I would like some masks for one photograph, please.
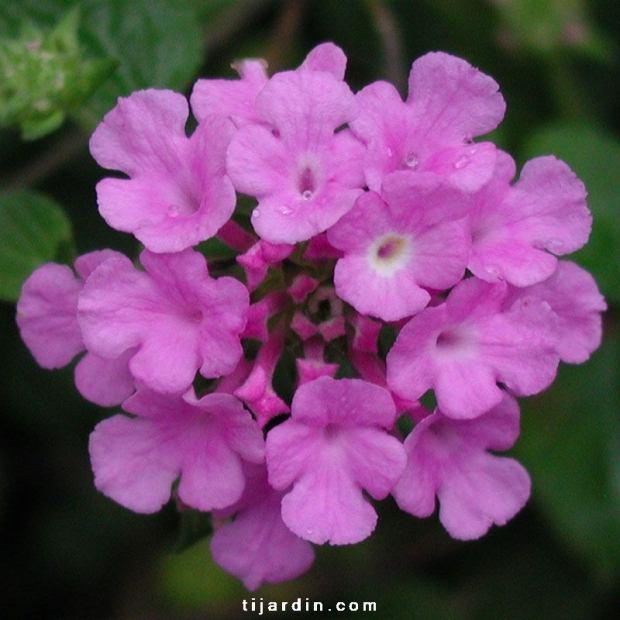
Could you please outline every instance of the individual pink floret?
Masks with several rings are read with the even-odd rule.
[[[356,379],[336,379],[322,377],[298,387],[291,406],[292,417],[269,432],[266,441],[266,457],[270,483],[275,489],[287,492],[282,501],[282,519],[291,531],[302,538],[315,543],[348,544],[361,541],[371,534],[378,520],[375,510],[364,496],[363,490],[376,499],[385,498],[402,473],[406,459],[402,444],[386,431],[395,423],[396,410],[389,392],[381,387]]]
[[[505,395],[502,401],[490,411],[475,420],[456,420],[446,417],[439,411],[419,422],[404,442],[408,457],[406,469],[392,492],[400,508],[418,517],[428,517],[435,511],[435,495],[440,503],[439,519],[453,538],[465,540],[479,538],[494,524],[503,525],[524,506],[530,496],[530,479],[525,469],[514,459],[494,455],[488,450],[501,451],[511,448],[519,434],[519,407],[512,397]]]
[[[433,52],[422,56],[413,63],[408,81],[409,95],[404,103],[394,85],[381,81],[375,82],[362,89],[356,96],[361,110],[359,116],[350,123],[351,130],[367,144],[364,169],[368,187],[379,193],[384,176],[396,170],[410,170],[434,172],[466,191],[476,191],[491,177],[496,156],[496,147],[490,142],[472,144],[471,140],[496,128],[504,116],[505,103],[494,80],[476,69],[463,60],[441,52]]]
[[[417,400],[428,390],[434,390],[439,408],[448,417],[460,419],[475,418],[498,404],[502,400],[504,393],[498,382],[517,395],[530,395],[545,389],[555,377],[559,360],[547,325],[556,319],[548,304],[532,303],[526,312],[502,312],[508,286],[504,283],[490,284],[476,278],[469,278],[456,285],[443,304],[425,309],[410,320],[401,331],[387,357],[387,379],[389,387],[404,399]]]
[[[586,192],[584,186],[565,163],[551,156],[534,158],[525,164],[518,181],[511,185],[516,172],[514,161],[508,154],[499,151],[494,177],[488,185],[476,194],[474,206],[469,216],[472,244],[468,267],[477,277],[490,282],[504,280],[516,286],[527,286],[545,280],[556,270],[557,260],[554,255],[565,255],[578,249],[586,243],[591,229],[591,215],[586,204]]]
[[[311,544],[292,533],[283,522],[281,516],[281,506],[282,492],[276,491],[268,484],[266,469],[264,465],[245,466],[246,474],[246,486],[242,497],[233,508],[215,512],[214,517],[219,519],[236,514],[234,520],[216,526],[210,545],[214,561],[227,571],[242,580],[246,588],[254,590],[266,583],[279,583],[296,577],[307,571],[314,561],[314,552]]]
[[[160,394],[147,389],[141,389],[123,403],[123,409],[137,417],[116,415],[99,423],[90,437],[90,452],[96,487],[103,493],[120,504],[136,512],[149,513],[157,511],[170,499],[172,485],[179,476],[178,497],[184,504],[202,511],[229,506],[239,499],[245,487],[243,462],[260,463],[264,460],[264,444],[261,432],[249,413],[237,399],[228,394],[214,393],[197,399],[192,390],[183,396]]]
[[[423,173],[414,175],[406,172],[394,172],[385,179],[381,196],[371,190],[358,198],[353,209],[343,216],[327,233],[330,243],[345,254],[336,264],[334,278],[337,294],[360,312],[391,321],[413,315],[426,306],[431,298],[427,289],[444,290],[454,285],[463,277],[467,261],[469,246],[463,221],[454,221],[465,216],[469,204],[467,195],[451,187],[434,175]]]
[[[176,252],[197,244],[215,235],[232,214],[237,199],[225,168],[225,154],[234,128],[231,122],[223,117],[211,116],[202,120],[190,138],[184,133],[190,110],[185,97],[173,91],[148,89],[119,99],[117,106],[106,115],[91,137],[90,150],[97,162],[105,168],[124,172],[129,179],[105,178],[97,184],[97,195],[100,213],[111,227],[132,234],[153,252]]]
[[[348,130],[335,131],[357,114],[355,98],[348,86],[330,73],[321,71],[295,71],[279,73],[272,77],[256,99],[256,108],[263,124],[246,124],[238,130],[230,144],[227,161],[228,172],[236,190],[258,198],[258,205],[251,216],[254,229],[265,240],[275,244],[292,243],[306,240],[327,229],[352,207],[364,184],[361,167],[362,145]]]
[[[549,326],[553,337],[556,351],[564,362],[577,364],[585,362],[593,351],[599,347],[602,339],[602,314],[607,307],[594,279],[589,273],[574,263],[566,261],[559,261],[555,273],[545,281],[525,288],[511,288],[504,305],[508,308],[516,303],[523,304],[539,303],[548,304],[558,319]]]
[[[120,254],[109,249],[89,253],[78,257],[75,262],[76,275],[69,266],[49,263],[34,271],[24,284],[17,305],[16,319],[22,338],[39,364],[45,368],[57,368],[65,366],[75,357],[86,350],[77,316],[78,300],[86,279],[95,268],[105,261]],[[75,381],[77,389],[83,397],[101,406],[111,406],[119,404],[135,390],[135,382],[128,369],[128,357],[124,354],[114,359],[106,359],[87,351],[75,367]]]
[[[197,371],[209,378],[225,375],[234,369],[242,354],[239,336],[245,326],[249,304],[248,290],[232,276],[213,279],[209,276],[205,258],[198,252],[189,249],[175,254],[155,254],[145,249],[140,258],[146,271],[138,271],[127,257],[119,256],[105,261],[88,278],[78,303],[78,316],[86,347],[102,357],[115,358],[134,346],[137,350],[128,364],[133,376],[148,387],[161,392],[179,392],[187,390],[193,382]]]

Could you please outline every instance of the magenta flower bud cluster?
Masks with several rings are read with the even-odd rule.
[[[123,411],[96,425],[89,445],[96,488],[117,502],[141,514],[157,511],[173,497],[180,507],[213,513],[211,549],[216,562],[251,588],[296,577],[311,567],[314,544],[351,544],[371,535],[378,519],[372,502],[392,495],[401,509],[418,517],[430,516],[439,502],[439,520],[454,539],[474,539],[512,518],[528,501],[531,480],[519,462],[497,453],[510,449],[519,435],[518,397],[539,393],[553,382],[559,362],[582,363],[600,343],[604,301],[591,275],[571,261],[558,259],[584,246],[592,229],[585,188],[566,164],[550,155],[526,162],[518,177],[514,160],[489,141],[474,140],[498,127],[506,108],[496,82],[464,61],[444,53],[429,53],[412,63],[406,101],[391,84],[378,80],[354,94],[344,80],[346,56],[331,43],[316,46],[298,69],[269,76],[262,60],[245,60],[236,64],[240,79],[199,79],[189,101],[198,126],[187,137],[188,103],[182,95],[166,90],[144,90],[119,100],[91,136],[91,153],[101,166],[124,174],[103,179],[96,187],[100,214],[111,227],[133,234],[144,246],[138,264],[111,249],[80,256],[73,267],[48,263],[34,272],[23,287],[17,318],[23,339],[42,367],[64,366],[78,355],[74,380],[82,396],[105,407],[121,405]],[[208,259],[203,242],[215,237],[230,247],[237,260]],[[430,412],[419,401],[431,392],[438,406]],[[280,376],[288,377],[290,391],[273,381]]]

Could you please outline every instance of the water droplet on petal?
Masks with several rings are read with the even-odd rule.
[[[277,208],[277,210],[283,215],[288,215],[292,213],[292,209],[284,205],[283,205]]]
[[[461,169],[468,165],[469,161],[469,157],[465,155],[462,156],[458,158],[454,165],[455,169]]]
[[[313,192],[310,190],[305,190],[302,194],[302,198],[305,200],[310,200],[313,196]]]
[[[561,239],[557,238],[549,238],[545,243],[545,247],[549,250],[553,252],[557,252],[561,250],[563,246],[563,242]]]
[[[312,535],[314,531],[313,528],[307,528],[306,532],[308,535]]]
[[[175,205],[170,205],[167,210],[168,214],[169,217],[174,218],[178,217],[181,213],[181,209],[179,206]]]
[[[500,278],[501,276],[501,271],[500,269],[497,265],[491,264],[487,265],[486,265],[484,269],[485,269],[486,273],[495,278]]]
[[[386,152],[388,156],[389,157],[393,157],[394,153],[392,149],[388,147],[387,149],[386,147]]]
[[[408,153],[405,158],[405,162],[407,166],[408,167],[413,170],[415,170],[418,166],[420,162],[418,156],[414,153]]]
[[[259,209],[257,208],[255,208],[252,213],[252,218],[256,218],[260,217],[261,213]]]

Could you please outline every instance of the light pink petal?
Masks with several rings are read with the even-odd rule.
[[[377,519],[376,511],[363,496],[359,487],[351,482],[347,475],[337,467],[326,467],[315,471],[306,477],[302,478],[282,500],[282,519],[289,529],[299,537],[317,544],[328,542],[332,544],[353,544],[365,539],[374,531]]]
[[[498,84],[490,77],[481,72],[462,59],[440,52],[431,52],[419,58],[413,63],[409,77],[409,92],[407,103],[411,106],[414,117],[423,119],[427,139],[437,141],[460,141],[484,134],[496,128],[503,118],[505,111],[505,102],[498,90]]]
[[[272,77],[256,99],[256,108],[262,118],[278,129],[282,140],[289,147],[297,144],[302,148],[310,149],[322,144],[329,139],[337,128],[350,121],[357,113],[357,107],[354,95],[346,84],[329,73],[313,71],[280,72]]]
[[[176,165],[181,158],[185,148],[185,126],[189,113],[187,101],[182,95],[168,90],[149,89],[135,92],[127,97],[119,99],[116,107],[106,115],[91,137],[90,142],[91,154],[100,165],[108,169],[121,171],[132,177],[148,170],[161,172],[166,170],[167,166]]]
[[[313,71],[322,71],[330,73],[338,80],[343,80],[347,63],[347,59],[342,49],[330,42],[317,45],[306,57],[304,61],[300,66],[298,71],[302,71],[306,70]]]
[[[280,515],[282,494],[273,490],[267,483],[266,472],[263,466],[261,476],[248,475],[246,487],[251,486],[251,491],[245,491],[235,520],[217,527],[211,539],[210,546],[214,559],[220,566],[240,579],[248,589],[253,590],[265,583],[277,583],[297,577],[308,569],[314,560],[314,553],[311,545],[295,535],[285,526]]]
[[[257,120],[254,104],[256,97],[268,80],[265,61],[258,59],[247,59],[232,65],[241,74],[241,79],[237,80],[215,79],[199,79],[194,85],[190,100],[192,111],[200,123],[208,116],[215,115],[232,118],[237,126]]]
[[[130,419],[122,415],[117,415],[99,423],[91,435],[90,442],[90,454],[97,489],[120,504],[136,512],[149,513],[158,511],[169,499],[172,484],[180,472],[180,466],[177,452],[171,449],[160,429],[147,420],[139,419]]]
[[[394,404],[388,391],[381,387],[358,379],[336,380],[324,377],[300,387],[293,398],[294,420],[315,427],[330,424],[336,424],[355,428],[361,426],[371,426],[389,428],[393,425],[396,415]]]
[[[518,182],[514,185],[514,191],[510,193],[505,207],[510,214],[507,218],[507,222],[520,237],[532,243],[534,247],[546,249],[554,254],[561,255],[575,251],[586,243],[590,233],[592,218],[586,204],[586,192],[583,184],[565,163],[551,156],[535,158],[525,163]]]
[[[472,460],[465,467],[454,472],[451,483],[438,491],[440,506],[439,519],[453,538],[465,540],[475,539],[484,535],[493,524],[504,525],[526,504],[530,494],[530,479],[526,470],[515,460],[503,457],[498,457],[488,454],[483,454]]]
[[[17,311],[16,320],[22,339],[40,365],[45,368],[58,368],[66,365],[79,353],[84,350],[81,331],[77,319],[77,300],[83,284],[77,279],[69,266],[49,263],[40,267],[31,274],[24,284],[16,307]]]
[[[120,404],[135,391],[135,380],[129,370],[128,362],[135,352],[133,349],[129,349],[118,357],[110,359],[101,357],[93,353],[88,353],[80,360],[75,369],[75,379],[76,387],[83,397],[103,407],[109,407]]]
[[[602,337],[602,320],[601,313],[606,310],[606,303],[591,275],[574,263],[560,261],[554,274],[543,282],[521,289],[512,289],[506,302],[507,308],[516,302],[527,303],[537,302],[549,305],[559,319],[551,326],[554,331],[555,348],[562,360],[569,363],[583,363],[600,344]]]

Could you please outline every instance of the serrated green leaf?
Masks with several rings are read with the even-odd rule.
[[[571,257],[593,273],[607,299],[614,303],[620,303],[620,173],[620,143],[612,137],[594,128],[576,124],[561,124],[541,128],[527,140],[524,147],[524,157],[528,158],[540,155],[553,154],[567,162],[586,185],[588,193],[588,203],[593,215],[593,230],[588,244]]]
[[[620,376],[620,339],[617,333],[608,335],[602,346],[585,366],[564,366],[552,388],[544,394],[525,402],[522,420],[522,434],[515,451],[530,471],[533,481],[533,496],[540,504],[557,531],[590,565],[593,573],[606,583],[620,574]]]
[[[54,201],[42,195],[27,191],[0,194],[0,299],[14,303],[18,298],[22,284],[32,271],[44,263],[56,260],[65,246],[69,245],[72,239],[71,224],[61,207]]]

